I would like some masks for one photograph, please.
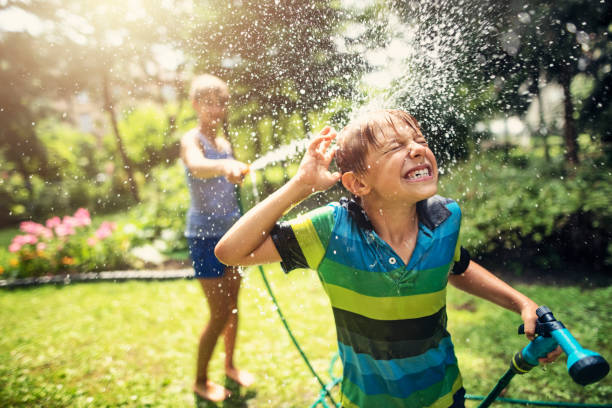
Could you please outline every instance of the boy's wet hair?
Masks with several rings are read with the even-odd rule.
[[[192,81],[189,94],[189,99],[193,101],[200,100],[204,100],[214,94],[220,102],[225,103],[229,100],[229,86],[221,79],[213,75],[207,74],[196,76]]]
[[[385,139],[385,135],[390,133],[399,134],[400,130],[407,127],[414,132],[420,132],[420,127],[417,121],[413,116],[402,110],[382,110],[369,113],[350,123],[341,131],[337,141],[338,147],[335,157],[337,165],[341,173],[352,171],[363,176],[367,171],[366,157],[372,147],[379,148]]]

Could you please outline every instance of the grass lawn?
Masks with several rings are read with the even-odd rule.
[[[198,336],[207,318],[207,306],[196,281],[175,281],[82,284],[61,287],[45,287],[0,292],[0,406],[105,406],[153,407],[207,406],[202,402],[196,402],[190,389],[194,374],[195,353]],[[240,299],[241,312],[237,364],[257,375],[257,384],[220,407],[309,407],[319,395],[319,389],[282,326],[257,271],[249,270],[244,279]],[[450,288],[448,298],[449,329],[452,333],[466,388],[470,394],[485,395],[506,370],[511,356],[527,342],[515,333],[520,317]],[[335,333],[329,303],[313,273],[296,271],[286,278],[278,268],[268,268],[268,274],[289,323],[315,368],[326,380],[329,362],[336,349]],[[547,287],[521,285],[520,289],[537,301],[549,306],[585,347],[596,350],[612,361],[612,324],[608,316],[612,306],[612,288]],[[597,384],[584,388],[571,381],[562,358],[559,362],[513,379],[506,397],[511,398],[597,403],[609,403],[612,399],[612,374]],[[211,379],[223,383],[222,348],[220,343],[211,363]],[[468,401],[469,408],[478,405]]]

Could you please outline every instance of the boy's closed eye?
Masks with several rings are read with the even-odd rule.
[[[394,142],[384,147],[386,148],[383,149],[383,154],[386,154],[391,152],[396,151],[405,147],[404,144],[398,142]]]
[[[405,143],[396,142],[392,142],[392,143],[386,146],[383,150],[383,154],[391,153],[392,152],[405,148]],[[415,142],[425,147],[428,147],[428,143],[425,139],[421,139],[419,140],[415,140]]]

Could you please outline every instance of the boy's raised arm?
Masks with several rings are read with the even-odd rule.
[[[331,145],[332,140],[336,137],[336,132],[326,126],[318,136],[312,140],[306,152],[296,175],[286,184],[250,210],[234,224],[230,230],[225,234],[215,248],[215,254],[220,261],[228,265],[253,265],[281,261],[280,256],[269,234],[271,230],[286,210],[316,191],[322,191],[328,189],[340,179],[340,173],[330,173],[329,166],[336,150]]]

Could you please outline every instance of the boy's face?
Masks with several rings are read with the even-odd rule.
[[[414,203],[433,196],[437,191],[438,169],[435,157],[422,133],[406,125],[399,128],[397,132],[391,130],[384,132],[384,140],[381,140],[380,147],[371,147],[368,153],[366,161],[367,165],[367,172],[363,177],[366,185],[370,187],[372,194],[383,199],[399,199],[408,204]]]

